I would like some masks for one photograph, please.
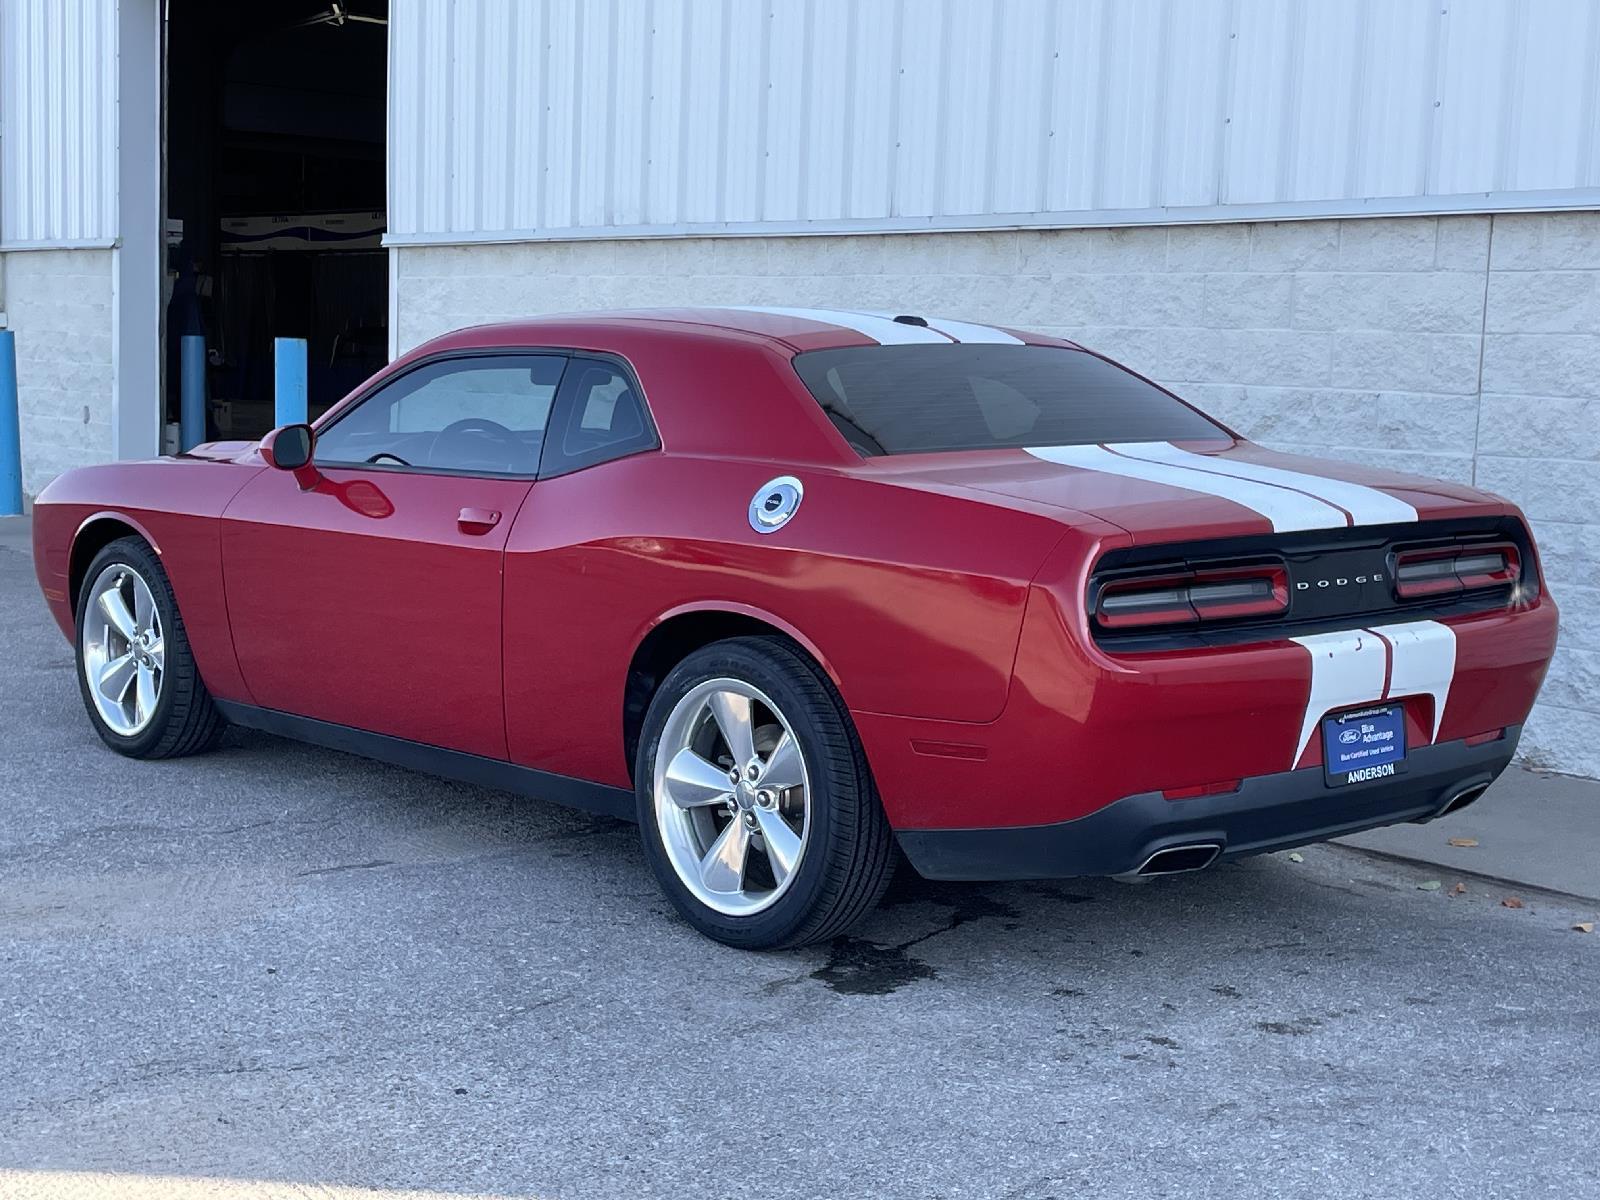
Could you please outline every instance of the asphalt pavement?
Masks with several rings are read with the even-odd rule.
[[[1600,918],[1594,901],[1509,887],[1329,845],[1135,887],[1098,881],[980,886],[898,881],[882,911],[852,937],[796,953],[748,955],[704,941],[676,920],[647,872],[632,827],[254,734],[232,733],[218,753],[169,763],[128,763],[100,745],[81,710],[69,649],[43,610],[27,559],[0,537],[0,633],[9,670],[0,698],[0,1197],[187,1196],[667,1197],[1232,1197],[1260,1195],[1531,1197],[1600,1196],[1600,935],[1573,928]]]

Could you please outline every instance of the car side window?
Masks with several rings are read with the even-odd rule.
[[[442,360],[420,366],[374,392],[318,435],[315,458],[318,466],[369,465],[472,473],[534,476],[537,472],[552,406],[568,362],[566,356],[545,354],[505,354]]]
[[[632,377],[621,365],[607,360],[575,357],[565,375],[540,469],[541,476],[558,475],[659,446],[656,434]]]

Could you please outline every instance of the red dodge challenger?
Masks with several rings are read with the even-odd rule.
[[[1430,820],[1474,801],[1510,761],[1556,642],[1557,619],[1524,518],[1508,501],[1466,487],[1266,452],[1139,375],[1063,339],[913,315],[754,307],[582,314],[475,328],[440,337],[397,360],[311,426],[283,426],[257,444],[208,444],[176,458],[77,469],[51,483],[34,508],[36,571],[53,615],[76,647],[83,698],[97,733],[119,753],[148,759],[206,750],[230,722],[638,821],[650,866],[685,919],[716,940],[758,949],[836,936],[875,905],[901,852],[923,876],[950,879],[1163,875],[1396,821]]]

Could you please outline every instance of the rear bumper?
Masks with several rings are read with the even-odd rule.
[[[899,831],[1055,826],[1080,821],[1131,796],[1206,789],[1266,777],[1319,779],[1323,752],[1317,722],[1330,712],[1389,702],[1404,707],[1411,753],[1523,725],[1532,708],[1556,641],[1557,610],[1546,593],[1534,607],[1390,626],[1384,639],[1353,630],[1330,639],[1310,638],[1111,657],[1093,650],[1059,603],[1030,601],[1007,708],[996,721],[978,725],[852,711],[890,822]],[[1155,804],[1163,820],[1174,810]]]
[[[1432,818],[1465,788],[1488,785],[1507,767],[1514,754],[1522,727],[1512,726],[1497,740],[1469,747],[1463,740],[1417,748],[1408,755],[1406,772],[1386,781],[1340,788],[1327,787],[1321,766],[1248,778],[1236,792],[1171,801],[1158,792],[1130,795],[1080,818],[1050,824],[996,828],[899,830],[900,845],[918,872],[930,879],[997,880],[1134,874],[1155,852],[1175,846],[1209,843],[1222,847],[1219,860],[1284,849],[1382,825]]]

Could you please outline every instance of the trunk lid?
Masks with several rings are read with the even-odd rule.
[[[864,469],[905,486],[981,495],[996,502],[1064,517],[1080,513],[1121,528],[1140,544],[1411,523],[1421,520],[1502,516],[1515,511],[1498,497],[1454,484],[1397,473],[1273,452],[1243,440],[1222,439],[1206,442],[1155,442],[894,456],[867,460]]]

